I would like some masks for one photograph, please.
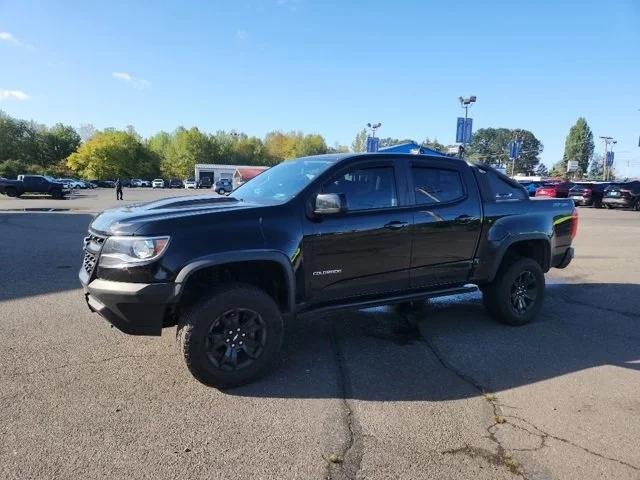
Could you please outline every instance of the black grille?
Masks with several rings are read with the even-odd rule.
[[[83,266],[86,272],[90,275],[91,275],[95,267],[96,263],[96,257],[92,254],[88,252],[85,251],[84,259],[83,262]]]
[[[89,235],[84,238],[84,252],[83,267],[87,273],[91,276],[96,266],[100,250],[101,250],[106,238],[89,233]]]

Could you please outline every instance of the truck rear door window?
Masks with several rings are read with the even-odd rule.
[[[448,203],[463,199],[465,195],[464,187],[459,172],[455,170],[424,167],[414,167],[411,168],[412,173],[416,204],[423,205],[430,205],[442,203]]]

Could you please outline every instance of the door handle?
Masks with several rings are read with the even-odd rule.
[[[476,220],[477,220],[477,218],[467,215],[462,214],[454,219],[455,223],[460,224],[467,224],[471,223]]]
[[[394,230],[398,230],[406,227],[410,224],[408,222],[394,221],[384,224],[384,228]]]

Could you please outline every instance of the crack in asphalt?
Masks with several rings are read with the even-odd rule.
[[[504,417],[518,420],[526,424],[535,429],[540,433],[533,432],[512,422],[508,422],[509,425],[513,427],[526,432],[541,439],[541,446],[531,449],[519,449],[522,451],[537,451],[547,446],[546,440],[550,438],[557,441],[564,443],[581,450],[588,454],[593,455],[602,459],[618,463],[636,471],[640,471],[640,466],[634,465],[622,460],[604,455],[564,438],[552,434],[541,429],[530,421],[515,415],[505,415]]]
[[[444,356],[428,337],[423,336],[425,342],[443,367],[447,369],[479,391],[491,405],[494,413],[494,423],[487,427],[488,438],[497,445],[497,453],[466,445],[460,448],[442,452],[451,454],[462,453],[473,457],[481,457],[493,464],[499,458],[502,464],[507,466],[511,472],[520,475],[523,479],[527,478],[519,464],[513,460],[496,436],[495,431],[500,424],[506,424],[540,438],[540,444],[537,448],[508,449],[515,452],[520,451],[538,451],[547,446],[546,440],[550,438],[579,449],[589,454],[605,460],[615,462],[639,472],[640,467],[619,459],[604,455],[564,438],[552,434],[541,429],[531,422],[516,415],[502,415],[500,404],[496,396],[488,391],[472,377],[460,371],[447,361]],[[512,422],[507,422],[508,418],[521,421],[536,430],[538,434]]]
[[[629,312],[621,311],[614,308],[605,307],[600,305],[596,305],[589,303],[572,299],[565,295],[560,293],[550,292],[548,296],[554,297],[554,296],[569,304],[574,305],[584,306],[598,310],[623,316],[635,320],[640,318],[640,314]]]
[[[493,413],[493,423],[486,427],[487,438],[496,445],[496,452],[492,452],[488,450],[468,445],[455,449],[443,451],[444,454],[464,454],[473,458],[481,458],[492,464],[506,467],[512,473],[526,480],[527,479],[519,464],[507,451],[495,434],[494,428],[504,421],[497,398],[472,377],[455,368],[452,364],[447,361],[444,356],[428,337],[423,335],[422,337],[428,347],[441,365],[466,383],[470,385],[484,396],[485,400],[491,405]],[[402,315],[407,323],[415,323],[410,314]]]
[[[332,458],[328,459],[328,478],[334,480],[351,480],[356,478],[361,466],[363,454],[363,438],[360,426],[348,399],[351,395],[351,385],[349,380],[349,376],[343,354],[335,327],[335,323],[331,324],[331,344],[335,354],[337,368],[338,370],[338,387],[344,414],[343,418],[347,433],[347,439],[344,446],[338,455]]]
[[[143,354],[139,355],[129,354],[124,354],[95,360],[91,360],[75,363],[69,363],[53,367],[46,368],[25,372],[17,372],[9,375],[10,378],[29,376],[41,373],[47,373],[64,369],[69,368],[106,363],[117,360],[122,359],[148,358],[163,357],[173,357],[178,354]]]

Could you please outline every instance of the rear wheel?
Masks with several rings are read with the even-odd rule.
[[[632,208],[636,211],[640,211],[640,198],[638,199],[637,199],[634,205],[634,208]]]
[[[503,323],[516,326],[527,324],[536,317],[540,310],[544,299],[545,281],[544,275],[540,266],[534,259],[517,257],[502,265],[492,284],[482,287],[484,304],[490,313],[498,320]]]
[[[208,299],[193,308],[183,319],[178,330],[178,343],[188,369],[194,377],[204,384],[220,388],[227,388],[244,384],[265,374],[279,354],[283,339],[283,320],[280,310],[272,298],[263,291],[250,285],[234,284],[216,290]]]

